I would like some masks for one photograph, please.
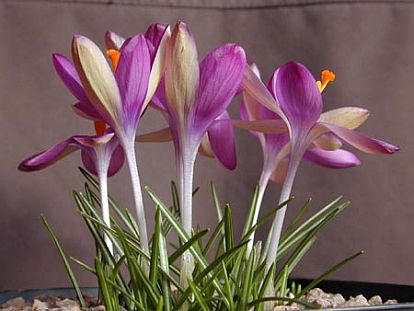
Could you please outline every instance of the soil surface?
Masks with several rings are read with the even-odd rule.
[[[39,296],[30,301],[26,301],[21,296],[10,300],[0,306],[0,310],[7,311],[61,311],[79,311],[83,310],[94,311],[105,311],[105,307],[96,304],[96,298],[85,296],[85,300],[88,304],[88,308],[80,308],[80,307],[76,300],[61,297]],[[320,308],[331,308],[363,306],[371,306],[386,304],[394,304],[399,303],[395,300],[390,300],[383,302],[380,296],[374,296],[368,299],[362,295],[351,297],[347,300],[340,294],[336,294],[326,293],[322,290],[318,288],[314,288],[307,293],[301,300],[314,305]],[[285,305],[278,306],[273,310],[302,310],[306,308],[301,305],[294,302],[291,306]]]

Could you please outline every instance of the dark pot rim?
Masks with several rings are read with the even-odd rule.
[[[391,299],[396,299],[400,302],[398,304],[388,305],[342,308],[330,309],[323,309],[325,310],[346,311],[353,310],[363,311],[384,310],[414,310],[414,286],[397,284],[365,282],[330,280],[325,280],[316,286],[327,292],[340,293],[346,298],[362,294],[366,297],[369,298],[375,295],[380,295],[384,301]],[[71,288],[52,288],[48,289],[11,290],[0,291],[0,305],[11,299],[18,297],[22,297],[27,300],[30,300],[37,296],[47,295],[51,296],[72,297],[76,296],[75,291]],[[81,287],[83,295],[92,296],[97,296],[97,288],[89,287]],[[295,278],[291,280],[305,287],[312,280],[309,279]]]

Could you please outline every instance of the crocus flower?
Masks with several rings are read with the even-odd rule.
[[[104,121],[112,128],[124,150],[130,173],[133,187],[134,202],[139,228],[141,247],[148,254],[148,237],[139,176],[136,162],[135,149],[135,135],[139,120],[150,101],[157,87],[164,70],[164,54],[166,43],[169,37],[169,30],[168,26],[163,26],[159,36],[158,45],[153,45],[144,35],[140,34],[126,40],[122,44],[118,53],[110,55],[115,73],[111,69],[104,55],[92,41],[82,36],[74,36],[72,43],[72,56],[74,65],[61,55],[55,55],[55,66],[64,83],[79,101],[73,108],[78,114],[91,119]],[[119,46],[123,40],[115,40],[113,35],[112,40]]]
[[[41,170],[51,165],[77,150],[81,150],[81,157],[85,168],[91,173],[98,177],[100,184],[100,195],[103,221],[110,228],[110,218],[108,202],[107,177],[112,176],[118,172],[122,166],[124,161],[124,153],[117,138],[111,130],[102,131],[105,127],[97,127],[97,135],[93,136],[79,135],[71,137],[57,144],[46,150],[28,158],[21,163],[18,168],[23,171],[29,172],[34,171]],[[110,252],[113,253],[113,249],[112,242],[109,237],[105,233],[105,240]]]
[[[309,147],[315,145],[321,148],[335,149],[344,142],[364,152],[372,154],[392,154],[400,149],[388,143],[363,135],[353,130],[367,118],[367,112],[362,109],[353,107],[336,109],[323,114],[321,91],[326,86],[325,81],[317,82],[306,67],[294,62],[289,62],[278,69],[273,76],[270,84],[271,94],[254,72],[246,66],[243,82],[243,86],[247,94],[271,111],[279,116],[286,126],[284,130],[280,120],[273,120],[268,126],[269,128],[277,126],[280,133],[289,132],[289,143],[286,148],[289,153],[289,163],[279,202],[284,202],[289,198],[299,164]],[[286,206],[276,213],[272,226],[267,261],[267,268],[275,262],[284,217],[286,210]],[[351,154],[345,153],[346,158]],[[275,132],[274,128],[270,130]]]
[[[222,121],[230,121],[230,116],[226,110],[215,119],[209,127],[207,131],[202,138],[199,149],[199,153],[207,157],[216,158],[225,167],[231,170],[235,169],[237,163],[233,127],[231,123]],[[106,32],[105,41],[107,49],[107,54],[112,58],[113,62],[117,62],[119,57],[119,51],[125,40],[122,36],[113,32]],[[167,103],[165,88],[165,82],[162,78],[155,95],[152,99],[152,107],[160,111],[168,122],[170,118],[166,107]],[[135,138],[137,142],[167,142],[173,139],[170,127],[152,132],[139,135]],[[148,29],[145,35],[147,39],[154,46],[158,46],[165,26],[158,24],[153,24]]]
[[[289,162],[289,133],[274,134],[250,131],[259,141],[261,145],[263,154],[263,166],[258,185],[258,194],[252,220],[252,227],[256,224],[261,205],[265,191],[270,180],[276,183],[282,183],[286,175]],[[327,151],[315,146],[310,146],[306,152],[304,158],[309,161],[326,167],[335,168],[341,168],[352,167],[360,164],[359,159],[353,154],[345,150],[340,149]],[[240,107],[240,114],[242,119],[248,121],[273,120],[278,121],[282,120],[279,116],[262,105],[248,94],[244,92],[244,99]],[[254,242],[254,233],[252,233],[247,248],[246,256],[249,256],[251,250]],[[268,83],[268,89],[271,95],[276,99],[276,95],[272,87],[273,81],[275,74]],[[258,69],[254,64],[249,68],[259,77],[261,76]],[[327,86],[322,87],[320,87],[321,91]]]
[[[221,127],[221,123],[217,123],[218,127],[211,127],[216,118],[227,118],[225,111],[238,89],[243,75],[245,63],[245,55],[242,48],[233,44],[226,44],[210,52],[199,65],[196,46],[192,36],[186,25],[178,21],[173,31],[166,52],[166,69],[164,78],[165,90],[165,98],[159,98],[164,95],[159,93],[158,102],[154,97],[153,101],[160,106],[168,122],[175,148],[179,177],[182,223],[187,235],[191,235],[192,221],[192,193],[194,164],[199,147],[203,138],[208,131],[226,131],[227,127]],[[182,268],[181,279],[183,286],[187,283],[187,279],[191,277],[193,262],[192,256],[187,251],[182,258]],[[211,138],[215,136],[214,134],[209,137],[212,148],[219,148]]]

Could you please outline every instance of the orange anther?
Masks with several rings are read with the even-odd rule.
[[[102,136],[104,133],[106,129],[106,125],[105,122],[104,122],[100,120],[94,120],[94,125],[97,136]]]
[[[334,72],[333,72],[329,70],[323,70],[321,74],[321,80],[322,84],[327,84],[334,81],[336,76],[335,76]]]
[[[112,63],[114,71],[116,71],[118,64],[120,56],[120,52],[118,50],[112,49],[107,50],[107,55],[110,59]]]
[[[334,81],[336,76],[335,75],[332,71],[328,70],[323,70],[321,73],[321,81],[317,81],[317,84],[320,91],[321,92],[324,90],[329,83]]]

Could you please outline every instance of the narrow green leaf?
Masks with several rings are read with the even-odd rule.
[[[158,205],[161,211],[164,215],[167,221],[169,221],[173,226],[180,239],[185,243],[189,240],[189,238],[182,226],[175,218],[170,211],[158,197],[149,187],[145,187],[145,189],[149,195],[156,205]],[[202,268],[207,268],[207,261],[199,251],[195,247],[191,247],[189,249]],[[220,295],[224,296],[222,289],[218,281],[214,279],[213,283],[216,289]],[[227,299],[225,299],[226,306],[229,306]]]
[[[251,293],[253,284],[252,285],[254,267],[254,263],[256,259],[256,254],[254,249],[253,249],[249,256],[248,260],[246,264],[246,268],[242,278],[242,293],[240,301],[240,307],[242,311],[247,310],[247,307],[250,294]]]
[[[233,232],[232,215],[230,206],[227,204],[225,207],[225,211],[224,218],[225,221],[224,225],[225,235],[225,247],[226,245],[225,251],[229,250],[233,248],[234,239]]]
[[[159,242],[161,231],[161,213],[159,209],[159,208],[156,209],[155,222],[155,229],[153,235],[151,252],[150,277],[149,275],[150,281],[153,285],[154,286],[156,286],[157,280],[158,268],[159,246],[160,240]]]
[[[192,282],[190,278],[188,281],[188,285],[189,285],[194,295],[196,300],[203,311],[210,311],[210,309],[207,304],[199,290],[197,288],[193,281]]]
[[[103,297],[106,310],[111,311],[115,311],[115,309],[113,305],[113,298],[111,294],[110,293],[109,287],[106,279],[102,265],[97,257],[96,259],[95,257],[95,267],[97,278],[98,278],[99,288],[101,292]]]
[[[180,247],[171,255],[169,256],[168,261],[171,264],[175,262],[183,253],[191,247],[205,235],[210,230],[206,229],[197,233],[193,236],[186,242]]]
[[[47,230],[49,235],[53,242],[61,258],[69,278],[75,291],[81,307],[86,307],[86,304],[75,276],[72,270],[64,252],[54,232],[48,223],[46,219],[43,214],[41,214],[41,218],[44,225]]]
[[[327,277],[329,276],[345,265],[351,261],[355,259],[364,253],[364,251],[359,251],[353,255],[343,260],[326,271],[316,278],[307,286],[301,291],[299,297],[301,296],[308,291],[313,288]]]

